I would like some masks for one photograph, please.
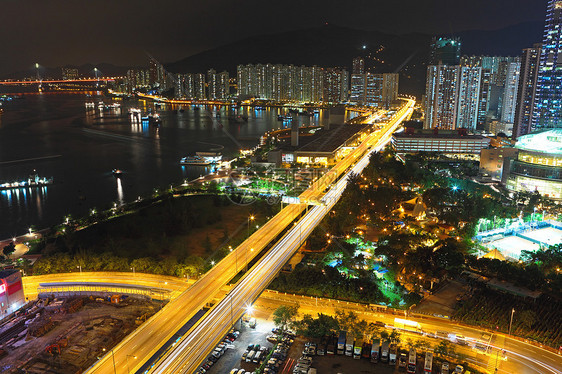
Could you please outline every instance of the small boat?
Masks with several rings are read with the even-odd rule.
[[[113,175],[117,177],[121,176],[123,172],[119,169],[113,169],[112,172]]]
[[[190,156],[184,157],[180,160],[180,164],[185,165],[199,165],[204,166],[209,165],[212,163],[207,158],[199,156],[195,155],[197,156]]]

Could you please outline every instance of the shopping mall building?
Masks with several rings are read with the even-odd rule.
[[[536,133],[528,134],[520,137],[515,145],[519,152],[516,160],[511,161],[509,176],[506,182],[507,188],[512,191],[526,191],[533,192],[538,191],[540,194],[553,199],[562,200],[562,129],[553,129]]]

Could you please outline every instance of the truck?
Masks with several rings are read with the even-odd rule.
[[[353,358],[356,359],[360,359],[361,357],[363,345],[363,339],[359,338],[355,341],[354,347]]]
[[[422,332],[421,325],[417,322],[400,318],[395,318],[394,321],[394,326],[401,329],[414,332],[416,333],[420,333]]]
[[[411,348],[409,352],[407,369],[407,373],[415,374],[416,373],[417,357],[415,349]]]
[[[425,357],[424,369],[424,373],[432,373],[433,355],[433,353],[429,351],[427,351]]]
[[[396,344],[392,344],[390,345],[389,358],[389,364],[391,365],[395,365],[397,358],[397,348]]]
[[[347,332],[343,330],[341,331],[340,331],[337,343],[337,353],[338,355],[342,355],[346,352],[345,351],[346,338]]]
[[[370,361],[373,363],[377,363],[379,359],[380,341],[379,339],[375,339],[372,344],[371,349],[371,356]]]
[[[384,341],[381,346],[381,362],[387,363],[389,360],[389,341]]]
[[[347,356],[351,356],[353,355],[354,347],[354,339],[355,341],[353,334],[349,332],[348,331],[346,335],[345,354]]]

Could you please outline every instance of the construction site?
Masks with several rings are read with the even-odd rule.
[[[45,298],[30,303],[16,316],[1,323],[0,328],[0,373],[33,373],[70,374],[81,373],[120,341],[128,334],[143,323],[162,307],[162,303],[148,300],[144,298],[135,298],[122,295],[102,297]]]

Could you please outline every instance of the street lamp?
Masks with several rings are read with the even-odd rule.
[[[82,266],[80,265],[75,266],[78,268],[79,268],[80,272],[80,275],[82,275]]]
[[[511,335],[511,331],[512,325],[513,317],[515,310],[516,309],[512,308],[510,322],[508,335]]]
[[[132,270],[134,278],[135,276],[135,267],[134,266],[130,268]]]
[[[130,371],[128,359],[130,357],[134,358],[136,361],[137,357],[138,356],[132,355],[127,354],[126,357],[127,365],[128,373],[130,373]]]
[[[250,220],[254,221],[253,220],[256,218],[252,215],[248,217],[248,222],[247,237],[249,237],[250,233]]]
[[[116,374],[116,368],[114,354],[113,349],[109,350],[111,351],[113,364],[114,369],[114,373]],[[102,351],[105,352],[106,350],[106,348],[102,348]]]

